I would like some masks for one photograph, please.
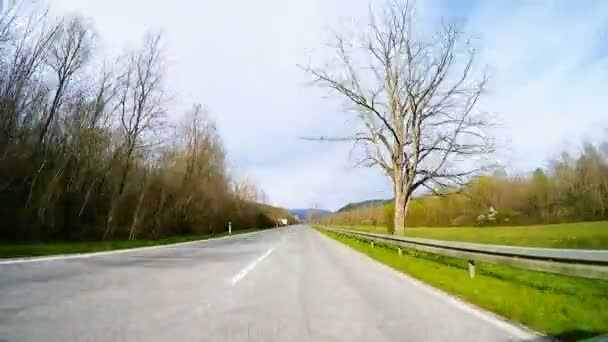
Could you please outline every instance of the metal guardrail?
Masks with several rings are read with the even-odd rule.
[[[514,267],[526,269],[580,277],[608,280],[608,250],[590,250],[568,249],[537,248],[455,242],[418,238],[414,238],[334,228],[323,226],[322,229],[345,235],[367,240],[374,242],[400,246],[411,249],[465,259],[469,261],[469,275],[474,278],[475,270],[475,263],[480,261],[501,264],[506,264]],[[399,247],[398,252],[403,253]]]

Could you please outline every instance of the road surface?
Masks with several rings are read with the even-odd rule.
[[[185,245],[82,258],[62,259],[24,263],[0,264],[0,342],[35,341],[349,341],[508,341],[535,338],[531,334],[408,278],[305,226],[293,226],[240,236]]]

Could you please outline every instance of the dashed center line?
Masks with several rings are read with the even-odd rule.
[[[274,251],[276,247],[273,247],[269,249],[264,253],[236,274],[231,278],[231,285],[235,285],[240,281],[250,272],[261,262],[267,257]]]

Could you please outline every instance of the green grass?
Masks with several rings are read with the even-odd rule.
[[[492,244],[526,246],[533,247],[591,249],[608,249],[608,220],[599,222],[588,222],[561,224],[499,227],[449,227],[407,228],[404,236],[456,241]],[[351,227],[342,226],[346,228],[386,233],[386,227],[361,226]]]
[[[51,242],[29,243],[10,243],[0,242],[0,258],[27,257],[63,254],[84,253],[105,251],[150,246],[160,245],[215,238],[228,235],[226,231],[221,233],[205,235],[190,235],[176,236],[168,238],[155,240],[142,240],[126,241],[122,240],[114,241],[72,242]],[[249,230],[240,230],[233,232],[233,235],[255,231],[251,229]]]
[[[481,263],[476,266],[476,275],[474,279],[469,278],[465,260],[409,250],[400,257],[393,247],[380,245],[372,248],[369,243],[334,233],[321,230],[321,232],[395,269],[419,279],[465,300],[510,319],[521,323],[539,332],[551,335],[569,341],[595,336],[608,332],[608,281],[585,279],[517,269],[507,266]]]

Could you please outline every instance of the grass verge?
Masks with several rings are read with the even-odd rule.
[[[400,257],[393,246],[383,245],[373,247],[367,242],[331,232],[319,230],[324,234],[397,270],[403,272],[465,300],[543,333],[554,336],[565,341],[572,341],[592,337],[608,332],[608,281],[585,279],[517,269],[507,266],[481,263],[476,266],[476,277],[472,279],[468,278],[466,260],[410,250],[406,250]]]
[[[106,251],[169,244],[222,237],[228,235],[227,231],[221,233],[202,235],[189,235],[177,236],[155,240],[145,240],[123,241],[125,240],[109,241],[75,242],[50,242],[28,243],[4,243],[0,242],[0,258],[28,257],[64,254],[85,253]],[[233,235],[241,234],[255,231],[254,229],[233,231]]]
[[[556,248],[591,249],[608,249],[608,221],[600,221],[598,222],[587,222],[560,224],[500,227],[441,227],[407,228],[404,235],[411,237],[417,237],[443,240],[505,245]],[[346,228],[384,233],[388,232],[386,227],[362,226],[342,226]]]

